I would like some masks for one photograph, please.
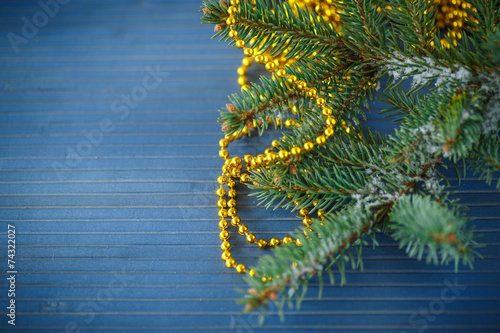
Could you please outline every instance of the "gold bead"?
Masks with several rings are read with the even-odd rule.
[[[238,6],[240,4],[240,0],[230,0],[230,4],[233,6]]]
[[[302,244],[300,240],[301,239],[296,239],[295,241],[296,245],[300,247],[301,245],[302,247]]]
[[[219,199],[217,203],[217,206],[220,208],[225,208],[226,206],[226,200],[222,199]]]
[[[224,185],[227,181],[227,178],[223,176],[219,176],[217,180],[217,181],[220,185]]]
[[[334,131],[335,132],[333,128],[326,128],[324,132],[324,135],[328,138],[334,135]]]
[[[236,216],[237,214],[237,209],[233,207],[231,209],[230,207],[227,211],[227,215],[231,216],[232,217]]]
[[[285,236],[283,239],[283,243],[286,244],[293,242],[293,238],[289,236]]]
[[[261,165],[263,165],[265,162],[265,156],[261,154],[259,154],[256,158],[256,164]]]
[[[222,139],[219,141],[219,145],[221,148],[225,148],[228,147],[229,143],[230,142],[226,139]]]
[[[267,241],[263,240],[265,239],[261,239],[257,241],[257,246],[262,249],[266,247],[267,245]]]
[[[249,82],[247,77],[245,76],[240,76],[237,81],[239,85],[243,86],[248,84],[248,82]]]
[[[284,160],[288,159],[289,155],[289,152],[285,150],[280,150],[279,154],[278,152],[278,157],[283,160]]]
[[[220,219],[227,217],[228,213],[227,210],[223,209],[220,209],[218,213],[219,218],[222,218]]]
[[[232,268],[236,266],[236,261],[232,258],[230,258],[226,260],[226,265],[228,268]]]
[[[295,126],[296,122],[295,123],[295,119],[288,119],[285,121],[285,125],[288,129],[289,128],[293,126]]]
[[[267,153],[265,159],[266,157],[266,161],[271,164],[272,163],[274,163],[276,159],[276,155],[275,154],[271,152],[272,153]]]
[[[309,209],[305,208],[301,208],[299,211],[299,213],[301,216],[305,216],[309,214]]]
[[[316,143],[321,146],[322,144],[323,146],[326,142],[326,138],[322,135],[320,137],[319,135],[316,139]]]
[[[271,238],[270,242],[269,243],[270,246],[276,246],[280,244],[280,240],[277,238]]]
[[[331,117],[327,117],[326,121],[326,125],[329,127],[333,127],[336,123],[336,119]]]
[[[236,267],[236,271],[241,274],[244,274],[246,271],[246,266],[243,264],[238,264]]]
[[[254,269],[250,269],[249,274],[250,276],[255,277],[256,275],[256,273]]]
[[[298,206],[300,204],[300,200],[296,200],[292,203],[296,206]]]
[[[231,179],[230,178],[227,182],[227,186],[231,188],[235,186],[235,181]]]
[[[224,240],[221,245],[221,249],[225,251],[227,250],[228,252],[231,248],[231,244],[226,240]]]
[[[262,277],[261,279],[262,283],[266,283],[267,281],[266,277]]]
[[[227,202],[227,206],[231,208],[236,207],[237,203],[235,199],[231,199]]]
[[[324,107],[322,110],[322,115],[326,117],[330,116],[332,114],[333,110],[331,107]]]
[[[237,39],[238,35],[238,31],[234,30],[230,30],[229,35],[230,38],[233,39]]]
[[[297,83],[298,79],[295,75],[291,74],[293,75],[289,75],[287,79],[288,82],[293,85]]]
[[[242,60],[242,65],[246,67],[248,67],[252,66],[253,62],[253,59],[248,57]]]
[[[238,67],[237,72],[240,76],[245,76],[248,72],[248,71],[247,67],[243,66],[239,66],[241,67]]]
[[[236,24],[236,19],[232,16],[231,16],[227,18],[226,21],[227,26],[232,27]]]
[[[278,69],[276,72],[276,76],[278,76],[280,78],[285,78],[287,74],[286,70],[284,69]]]
[[[232,189],[231,188],[228,192],[228,196],[231,198],[233,198],[237,196],[237,194],[236,190]]]
[[[272,153],[273,153],[273,148],[268,148],[266,149],[265,149],[264,153],[267,157],[267,154]]]
[[[256,242],[256,238],[255,234],[251,233],[248,233],[246,236],[246,241],[249,243],[254,243]]]
[[[241,218],[237,217],[239,216],[234,216],[231,220],[231,224],[234,226],[239,226],[241,223]]]
[[[260,54],[258,56],[257,54],[254,58],[256,63],[260,64],[264,63],[264,56]]]
[[[219,222],[219,227],[220,229],[224,229],[228,228],[229,224],[228,223],[225,219],[221,219]]]
[[[296,86],[297,90],[302,91],[304,91],[307,87],[307,83],[304,81],[299,81]]]
[[[223,251],[223,252],[221,256],[222,259],[225,260],[232,258],[232,254],[228,251],[227,250]]]
[[[222,230],[219,235],[220,239],[222,240],[226,240],[230,238],[229,232],[226,230]]]
[[[317,213],[318,217],[323,218],[325,217],[326,213],[324,210],[319,209]]]
[[[319,107],[323,107],[326,103],[326,99],[322,97],[318,97],[316,100],[316,105]]]
[[[241,158],[238,156],[233,157],[230,161],[230,164],[234,166],[237,166],[241,164]]]
[[[239,38],[236,42],[236,47],[241,48],[239,49],[243,49],[245,47],[246,43],[244,40],[240,39]]]
[[[253,55],[254,51],[252,48],[248,47],[246,49],[245,47],[243,52],[246,57],[251,57]]]
[[[217,189],[216,194],[218,195],[216,196],[222,197],[226,194],[226,190],[225,189],[221,187],[222,188]]]
[[[275,70],[276,66],[277,65],[273,62],[267,62],[265,66],[266,70],[270,71],[268,72],[273,72]]]
[[[245,155],[244,156],[244,160],[247,165],[250,164],[253,158],[253,156],[249,154]]]
[[[229,154],[228,150],[227,150],[223,148],[223,150],[222,148],[219,152],[219,156],[224,159],[226,159],[229,155]]]
[[[305,142],[303,146],[303,149],[307,152],[309,152],[313,150],[314,148],[314,144],[311,142]]]
[[[313,98],[317,96],[317,89],[315,88],[309,88],[307,92],[307,96],[310,98]]]
[[[248,174],[241,174],[240,179],[241,183],[246,183],[250,182],[250,178]]]
[[[234,6],[229,6],[227,12],[230,16],[231,14],[231,16],[236,14],[237,12],[237,8]]]
[[[239,224],[238,233],[241,235],[243,235],[247,233],[248,232],[248,228],[245,224],[241,224],[240,226]]]
[[[280,140],[274,140],[272,141],[272,145],[274,148],[278,148],[280,145]]]
[[[291,154],[295,157],[300,156],[300,155],[302,152],[301,148],[297,147],[293,147],[290,152],[291,152]]]
[[[304,216],[302,223],[303,221],[303,225],[307,227],[308,226],[312,224],[312,220],[311,218],[306,216],[305,218]]]

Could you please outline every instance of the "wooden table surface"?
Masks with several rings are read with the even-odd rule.
[[[264,325],[258,326],[257,315],[242,315],[236,288],[247,287],[240,275],[225,267],[220,255],[214,191],[219,168],[218,141],[221,136],[217,110],[226,105],[228,95],[239,91],[236,70],[242,59],[241,51],[211,39],[213,26],[199,24],[201,1],[137,0],[47,0],[37,1],[1,0],[0,5],[0,219],[0,273],[0,330],[7,332],[189,332],[197,329],[209,332],[500,332],[500,193],[469,173],[458,189],[462,202],[468,206],[485,246],[480,252],[485,258],[476,261],[474,271],[462,266],[456,275],[452,266],[438,267],[408,258],[387,235],[378,236],[379,248],[365,248],[365,272],[348,270],[346,287],[325,285],[322,300],[317,299],[319,283],[314,279],[300,311],[286,308],[283,323],[272,306]],[[256,207],[256,199],[242,189],[240,214],[259,235],[285,235],[301,224],[291,213]],[[16,229],[15,284],[15,326],[8,324],[9,288],[7,233],[9,223]],[[236,239],[234,254],[251,266],[262,253]],[[234,147],[240,153],[262,151],[270,141],[266,138],[244,139]],[[368,123],[383,132],[391,131],[391,123],[373,114]],[[451,183],[457,184],[457,177],[450,172]]]

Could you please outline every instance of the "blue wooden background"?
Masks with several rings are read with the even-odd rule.
[[[164,331],[249,332],[500,332],[500,194],[469,173],[458,190],[482,236],[484,259],[476,262],[474,272],[463,266],[456,275],[451,266],[437,267],[410,259],[386,236],[377,237],[381,247],[365,250],[365,272],[347,271],[347,286],[326,286],[321,300],[317,300],[318,282],[314,281],[299,312],[288,308],[282,323],[272,307],[263,326],[258,326],[257,315],[243,315],[235,300],[240,297],[235,288],[246,288],[241,276],[225,267],[220,255],[214,191],[219,168],[218,141],[221,136],[217,110],[226,104],[228,94],[238,91],[236,69],[242,58],[241,51],[210,39],[214,27],[200,24],[200,1],[138,0],[66,0],[57,7],[47,7],[53,15],[44,15],[39,1],[1,0],[0,5],[0,219],[0,330],[7,332],[160,332]],[[255,199],[242,194],[240,214],[256,232],[269,238],[271,234],[284,235],[301,224],[291,213],[256,208]],[[7,224],[16,227],[16,327],[7,324]],[[261,255],[237,239],[234,254],[250,265]],[[269,140],[254,138],[237,143],[237,151],[254,153],[264,149]],[[382,131],[391,130],[391,124],[374,115],[369,123]],[[451,182],[457,184],[457,178],[450,173]],[[54,0],[40,2],[54,4]]]

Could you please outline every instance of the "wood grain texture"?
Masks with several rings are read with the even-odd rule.
[[[162,332],[166,331],[245,332],[496,332],[500,330],[500,194],[469,174],[456,193],[468,207],[485,245],[473,271],[463,266],[456,275],[451,266],[436,267],[408,258],[388,236],[380,235],[378,249],[365,248],[365,272],[347,270],[347,286],[325,286],[322,299],[317,299],[319,283],[314,279],[300,311],[287,308],[283,324],[272,307],[263,326],[258,325],[256,315],[242,315],[236,289],[246,286],[240,275],[224,267],[220,254],[214,193],[220,162],[217,143],[221,135],[217,110],[226,104],[228,95],[238,90],[235,71],[241,60],[241,51],[210,39],[213,27],[200,24],[200,1],[138,0],[73,0],[59,7],[56,14],[14,50],[8,37],[11,32],[23,37],[23,16],[31,21],[42,10],[37,1],[4,0],[0,2],[0,193],[1,273],[7,270],[6,230],[9,223],[17,227],[17,317],[15,328],[6,323],[7,282],[3,273],[0,285],[0,330],[28,332]],[[293,215],[281,210],[265,211],[242,189],[239,210],[258,235],[286,235],[300,224]],[[251,265],[260,253],[236,238],[234,255]],[[267,139],[254,138],[236,143],[234,151],[255,153],[266,147]],[[393,124],[372,113],[369,124],[382,132],[391,131]],[[130,94],[134,96],[127,106],[121,99]],[[457,178],[450,172],[451,183],[457,184]],[[156,80],[149,74],[157,69]],[[450,290],[449,283],[460,286]]]

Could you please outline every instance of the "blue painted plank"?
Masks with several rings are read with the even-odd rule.
[[[70,2],[15,54],[7,38],[0,40],[0,234],[8,223],[16,224],[18,262],[18,330],[29,332],[66,332],[68,327],[90,332],[165,331],[191,331],[197,327],[206,332],[271,331],[311,332],[411,332],[423,327],[422,315],[412,322],[411,316],[439,301],[447,282],[457,282],[461,294],[426,322],[425,332],[492,332],[500,330],[500,249],[499,234],[500,210],[498,192],[469,173],[459,186],[457,196],[466,204],[485,245],[479,251],[485,258],[475,262],[475,271],[461,266],[456,275],[452,265],[435,267],[408,257],[388,235],[379,235],[377,249],[365,248],[365,272],[348,270],[346,287],[325,285],[322,300],[316,300],[320,283],[314,278],[300,312],[286,309],[286,321],[282,324],[274,307],[263,326],[258,326],[255,315],[242,315],[235,300],[241,296],[234,289],[247,287],[239,275],[225,268],[220,253],[214,193],[220,166],[216,145],[221,136],[217,110],[226,105],[228,95],[238,91],[236,68],[241,64],[241,51],[210,40],[213,27],[200,24],[200,1],[126,0]],[[295,214],[279,209],[273,212],[257,206],[255,197],[248,197],[250,190],[241,188],[238,210],[259,237],[284,236],[301,225]],[[146,66],[158,66],[170,74],[123,118],[112,110],[112,101],[132,92],[147,73]],[[37,1],[5,0],[0,3],[0,34],[21,33],[23,15],[30,18],[41,9]],[[259,153],[282,132],[278,130],[265,138],[244,139],[232,146],[232,154]],[[102,118],[110,118],[115,128],[85,153],[85,133],[96,131]],[[234,237],[234,254],[252,266],[261,252],[256,252],[240,237]],[[366,125],[391,134],[392,124],[375,113],[384,106],[376,103]],[[6,279],[0,281],[0,304],[6,304]],[[451,168],[444,172],[456,186],[458,179]],[[0,329],[8,331],[12,328],[0,320]]]

